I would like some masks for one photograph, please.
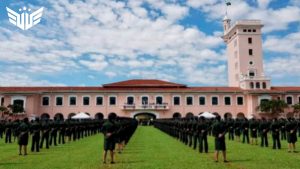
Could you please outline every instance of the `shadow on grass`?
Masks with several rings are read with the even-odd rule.
[[[19,165],[24,163],[11,162],[7,162],[1,163],[0,161],[0,166],[4,166],[15,165]]]
[[[143,163],[146,161],[144,160],[128,160],[120,162],[117,164],[128,164],[139,163]]]

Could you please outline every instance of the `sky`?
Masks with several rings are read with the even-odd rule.
[[[227,86],[227,64],[226,47],[221,37],[223,33],[222,22],[226,9],[225,0],[0,0],[0,86],[97,86],[108,83],[131,79],[158,79],[181,83],[191,86]],[[266,75],[272,78],[272,86],[300,86],[300,0],[231,0],[232,4],[228,9],[228,15],[234,22],[240,19],[260,19],[264,24],[263,33],[264,67]],[[6,9],[8,7],[15,11],[24,6],[28,7],[35,11],[44,6],[43,16],[40,23],[25,31],[20,29],[9,22]]]

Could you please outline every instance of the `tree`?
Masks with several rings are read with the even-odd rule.
[[[284,109],[288,107],[288,104],[286,103],[282,100],[265,100],[261,101],[261,102],[259,106],[257,106],[256,110],[258,110],[262,112],[273,114],[279,115],[277,114],[284,112]]]
[[[292,106],[293,108],[293,112],[298,115],[299,118],[300,110],[300,103],[299,103],[297,104],[296,104]]]
[[[12,104],[14,105],[8,105],[8,110],[9,108],[12,114],[16,114],[20,113],[25,112],[24,107],[22,105],[16,104]]]
[[[8,108],[4,106],[0,106],[1,118],[2,119],[4,119],[4,116],[8,114],[9,114],[9,109]]]

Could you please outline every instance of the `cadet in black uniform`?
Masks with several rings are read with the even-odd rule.
[[[269,125],[265,118],[262,118],[262,120],[259,126],[260,133],[261,139],[261,147],[268,147],[268,137]]]
[[[32,141],[31,151],[34,152],[36,149],[36,152],[40,152],[39,151],[40,135],[41,127],[38,117],[31,125]]]
[[[235,133],[236,139],[239,143],[240,142],[241,128],[241,120],[240,119],[236,119],[235,122],[234,127],[235,127],[234,131],[235,129]]]
[[[257,120],[253,119],[251,119],[249,125],[250,130],[251,144],[253,145],[255,145],[253,144],[258,145],[257,135],[258,131],[258,129],[259,125]]]
[[[4,138],[3,137],[4,129],[5,129],[4,125],[4,121],[0,121],[0,139]]]
[[[10,119],[8,120],[10,121],[6,122],[5,127],[5,143],[12,143],[11,139],[12,135],[12,123]]]
[[[228,135],[229,139],[230,140],[234,140],[234,120],[230,118],[227,120],[228,125],[228,129],[229,131],[228,133],[229,137]]]
[[[199,152],[202,153],[203,151],[203,147],[206,154],[207,152],[208,154],[208,145],[207,136],[209,127],[208,126],[206,122],[204,117],[200,117],[197,128],[199,135],[198,133],[199,137]]]
[[[243,137],[243,141],[241,142],[245,143],[246,140],[249,145],[249,123],[247,119],[245,117],[242,124]]]
[[[65,137],[66,129],[65,124],[63,120],[60,120],[59,125],[59,138],[58,143],[60,144],[62,144],[60,143],[65,144]]]
[[[27,148],[29,136],[29,123],[28,118],[25,118],[20,124],[17,129],[19,134],[18,137],[19,151],[19,155],[22,155],[22,149],[23,147],[24,155],[27,155]]]
[[[58,120],[57,122],[56,118],[53,119],[55,120],[51,122],[50,129],[51,127],[50,134],[50,140],[49,144],[51,147],[53,141],[54,146],[57,146],[57,138],[58,124]]]
[[[114,120],[115,120],[116,116],[114,114],[110,114],[107,121],[103,124],[102,129],[102,131],[104,135],[104,148],[103,159],[103,163],[106,163],[107,153],[109,151],[110,151],[111,163],[112,164],[114,164],[114,156],[115,144],[116,144],[114,135],[116,132],[117,131]]]
[[[215,161],[218,162],[219,152],[222,151],[223,157],[224,162],[228,162],[226,158],[226,151],[225,136],[227,129],[227,128],[224,122],[221,121],[221,117],[219,116],[216,117],[216,122],[213,124],[212,129],[213,136],[215,137]]]
[[[40,148],[43,148],[43,144],[45,140],[46,143],[46,148],[49,149],[49,135],[50,129],[48,120],[46,120],[42,122],[42,138],[40,144]]]
[[[197,147],[197,143],[199,136],[198,131],[197,127],[198,128],[197,118],[195,116],[192,123],[192,127],[193,139],[193,149],[195,150]]]
[[[281,129],[280,127],[281,135],[281,140],[286,140],[287,136],[286,135],[286,120],[284,119],[280,119],[280,123]]]
[[[297,141],[297,134],[296,132],[298,127],[297,123],[293,118],[289,118],[288,122],[286,124],[287,137],[288,147],[288,152],[292,152],[290,151],[296,152],[295,149],[295,144]]]
[[[274,119],[273,120],[273,121],[271,125],[272,136],[273,144],[273,149],[277,149],[275,148],[281,149],[280,138],[280,124],[276,118]]]

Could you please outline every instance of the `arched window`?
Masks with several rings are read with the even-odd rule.
[[[56,115],[55,113],[54,119],[59,121],[63,121],[64,119],[64,117],[62,113],[57,113]]]
[[[181,114],[179,112],[175,112],[173,115],[173,118],[181,118]]]
[[[191,112],[189,112],[186,114],[186,118],[193,118],[194,116],[195,115]]]
[[[244,113],[241,112],[237,114],[237,119],[244,119],[245,117]]]
[[[227,119],[231,119],[232,118],[232,114],[229,112],[228,112],[224,114],[224,118]]]
[[[73,113],[70,113],[68,116],[68,119],[70,119],[77,114]]]
[[[104,115],[100,112],[95,114],[95,119],[99,120],[103,120],[104,119]]]
[[[41,116],[41,120],[46,120],[50,119],[50,115],[47,113],[43,113]]]

